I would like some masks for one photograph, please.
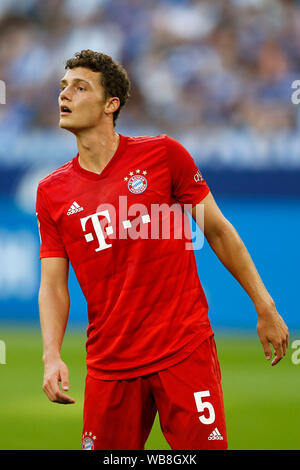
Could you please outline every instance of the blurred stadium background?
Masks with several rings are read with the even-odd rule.
[[[293,364],[291,343],[300,337],[299,297],[300,171],[300,105],[291,104],[292,82],[300,79],[300,1],[286,0],[158,0],[154,2],[147,0],[51,0],[0,0],[0,78],[6,85],[6,104],[0,104],[0,338],[6,344],[6,364],[0,364],[0,449],[75,449],[80,447],[83,391],[85,374],[84,356],[85,329],[87,325],[86,306],[73,272],[70,277],[71,306],[70,319],[63,350],[63,358],[70,367],[71,395],[77,399],[77,405],[62,407],[48,402],[41,389],[43,370],[37,299],[40,273],[38,233],[35,216],[35,197],[38,180],[76,155],[75,138],[58,128],[58,82],[64,71],[64,61],[81,49],[89,48],[107,53],[126,67],[132,82],[132,97],[118,120],[117,130],[126,135],[154,135],[166,133],[177,139],[189,150],[205,177],[222,211],[238,230],[279,310],[290,328],[291,342],[287,357],[273,369],[265,360],[256,332],[256,314],[250,300],[217,259],[207,244],[195,253],[200,277],[210,305],[210,318],[215,331],[222,372],[230,449],[300,449],[300,443],[300,365]],[[168,449],[157,420],[147,443],[147,449]]]

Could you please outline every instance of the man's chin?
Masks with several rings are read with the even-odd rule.
[[[72,132],[76,130],[76,127],[69,121],[68,123],[68,119],[62,118],[60,118],[59,122],[59,126],[60,128],[68,130]]]

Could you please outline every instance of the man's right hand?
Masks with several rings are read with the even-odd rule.
[[[75,403],[75,400],[64,393],[62,391],[59,386],[59,382],[61,382],[61,386],[63,390],[68,391],[69,387],[68,371],[68,367],[66,365],[60,358],[56,360],[48,361],[44,363],[45,370],[44,375],[43,389],[45,393],[48,397],[50,401],[57,403],[64,404],[70,404]]]

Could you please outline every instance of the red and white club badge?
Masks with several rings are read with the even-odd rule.
[[[95,436],[90,432],[91,433],[86,432],[82,437],[82,450],[94,450],[94,441],[96,440],[96,436]]]
[[[134,194],[139,194],[143,193],[146,189],[148,185],[148,182],[145,176],[147,173],[147,171],[143,171],[141,175],[141,170],[137,169],[135,173],[131,172],[129,173],[130,177],[129,179],[127,176],[124,179],[124,181],[128,181],[127,185],[130,192]]]

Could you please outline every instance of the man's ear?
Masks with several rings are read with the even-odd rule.
[[[120,104],[120,99],[117,97],[112,97],[108,99],[105,106],[105,113],[109,114],[113,114],[119,108]]]

